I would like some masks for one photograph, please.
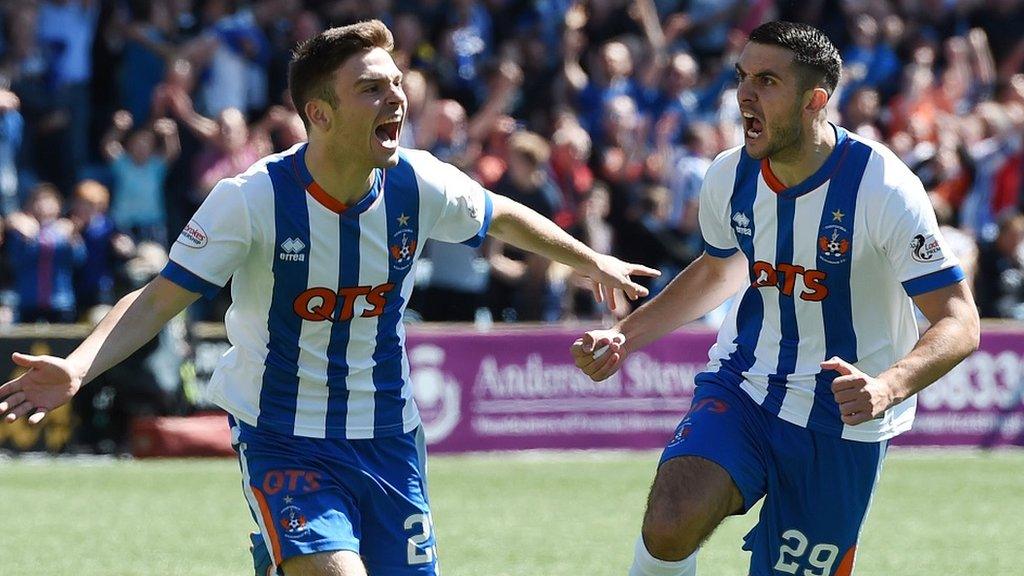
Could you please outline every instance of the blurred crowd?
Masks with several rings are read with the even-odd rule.
[[[702,251],[696,202],[705,170],[717,153],[742,142],[733,66],[750,30],[768,19],[804,21],[825,30],[840,49],[845,64],[842,82],[831,101],[830,119],[850,130],[888,144],[924,181],[946,234],[972,279],[984,317],[1024,318],[1024,0],[581,0],[13,0],[0,5],[0,323],[89,321],[119,296],[152,278],[166,262],[168,245],[219,179],[239,173],[260,157],[305,140],[304,127],[287,96],[287,68],[291,47],[327,27],[377,17],[390,26],[409,104],[401,143],[428,151],[466,171],[490,189],[529,205],[598,250],[664,270],[651,286],[653,294]],[[410,316],[429,321],[515,322],[597,318],[604,312],[592,302],[588,285],[568,269],[493,241],[479,248],[431,242],[425,247]],[[218,300],[193,307],[190,320],[221,320],[229,293],[224,290]]]

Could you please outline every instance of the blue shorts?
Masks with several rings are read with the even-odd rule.
[[[360,554],[369,573],[375,576],[434,576],[437,571],[436,549],[426,490],[424,441],[421,429],[398,436],[364,440],[320,439],[276,434],[230,419],[243,478],[243,491],[263,538],[254,537],[254,556],[259,556],[258,546],[264,546],[277,566],[290,557],[328,551],[350,550]]]
[[[712,372],[696,376],[697,389],[690,410],[678,426],[675,435],[663,452],[661,462],[681,456],[696,456],[715,462],[727,471],[743,496],[745,512],[764,496],[765,500],[757,525],[746,535],[743,548],[752,554],[749,576],[773,576],[777,574],[803,574],[819,576],[848,576],[852,570],[857,541],[885,455],[886,442],[868,443],[851,441],[813,431],[787,422],[761,408],[739,386]]]

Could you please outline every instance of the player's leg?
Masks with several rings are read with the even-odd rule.
[[[696,550],[725,517],[746,511],[765,493],[765,465],[762,450],[757,441],[763,417],[750,399],[731,384],[718,382],[708,375],[698,377],[698,388],[690,410],[678,427],[675,436],[664,451],[649,498],[640,538],[637,543],[630,576],[690,576],[696,573]]]
[[[750,576],[773,576],[779,574],[798,574],[808,576],[848,576],[852,573],[857,541],[885,455],[885,443],[867,443],[844,440],[812,431],[779,420],[771,436],[773,465],[769,468],[768,491],[758,523],[747,536],[744,548],[752,552]]]
[[[259,528],[259,533],[253,537],[253,553],[257,576],[264,576],[290,564],[289,559],[306,556],[319,556],[313,560],[294,563],[291,573],[300,570],[325,576],[362,575],[366,572],[353,572],[345,555],[325,554],[346,551],[359,562],[361,514],[354,492],[340,478],[358,477],[358,471],[334,459],[335,441],[275,434],[238,423],[232,428],[241,467],[243,492]],[[329,570],[333,565],[347,566],[347,572],[309,571],[318,569]]]
[[[285,560],[282,566],[285,576],[366,576],[367,574],[359,555],[351,551],[331,551],[293,557]]]
[[[680,560],[691,555],[723,519],[742,510],[743,502],[742,496],[726,470],[714,462],[695,456],[685,456],[669,460],[659,468],[648,499],[648,504],[643,523],[642,535],[649,551],[656,557],[668,560]]]
[[[362,530],[363,536],[361,553],[368,572],[374,576],[435,576],[437,572],[437,555],[433,525],[428,502],[425,463],[425,442],[421,428],[407,434],[375,441],[360,450],[367,476],[373,479],[366,484]]]

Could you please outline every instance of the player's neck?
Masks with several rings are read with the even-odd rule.
[[[305,163],[314,180],[330,196],[344,204],[349,206],[356,203],[367,193],[373,182],[373,168],[354,165],[348,162],[337,162],[337,155],[332,153],[322,145],[315,145],[310,141],[305,154]]]
[[[835,147],[837,142],[836,132],[831,124],[824,121],[812,127],[808,135],[799,146],[772,156],[769,160],[772,173],[787,187],[793,187],[804,181],[816,172],[825,162]]]

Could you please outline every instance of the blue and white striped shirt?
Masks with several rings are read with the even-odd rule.
[[[174,244],[164,276],[189,290],[211,296],[232,277],[232,304],[224,320],[232,347],[221,359],[210,382],[211,399],[240,420],[262,429],[299,436],[358,439],[390,436],[412,431],[419,423],[419,415],[412,397],[402,316],[413,288],[413,268],[426,238],[479,245],[488,230],[492,207],[489,193],[459,170],[425,152],[402,149],[398,166],[375,172],[372,188],[357,204],[345,207],[329,196],[313,180],[304,162],[305,143],[264,159],[239,176],[219,182]]]
[[[768,162],[753,160],[741,146],[722,153],[710,167],[702,188],[699,217],[708,255],[725,258],[741,250],[748,262],[749,282],[737,296],[710,354],[708,369],[734,382],[767,410],[794,424],[851,440],[880,441],[911,428],[917,399],[911,398],[890,409],[883,417],[855,426],[844,425],[830,387],[837,373],[820,369],[819,363],[835,355],[870,375],[878,375],[911,350],[919,338],[911,297],[961,281],[965,275],[941,235],[933,211],[919,179],[888,148],[836,128],[837,145],[822,167],[802,183],[786,189],[771,172]]]

